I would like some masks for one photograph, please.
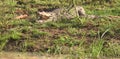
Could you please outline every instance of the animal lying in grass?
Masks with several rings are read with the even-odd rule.
[[[37,22],[44,23],[44,22],[55,21],[62,19],[71,19],[77,17],[86,17],[91,18],[95,18],[98,16],[92,15],[86,15],[84,8],[80,6],[75,6],[77,7],[74,7],[69,10],[66,8],[67,9],[63,8],[58,8],[54,10],[50,11],[38,11],[38,15],[39,19]]]

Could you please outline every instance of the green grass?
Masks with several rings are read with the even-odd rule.
[[[117,1],[115,2],[112,0],[106,1],[106,2],[102,0],[94,0],[94,2],[91,1],[73,0],[68,1],[66,0],[22,0],[18,1],[20,2],[19,4],[17,0],[3,0],[5,1],[0,1],[0,50],[3,51],[15,51],[30,52],[47,53],[51,55],[53,54],[57,55],[61,54],[66,55],[70,55],[69,58],[74,59],[94,58],[105,57],[120,57],[120,36],[120,26],[119,28],[120,22],[120,17],[119,18],[115,18],[114,16],[120,16],[120,2],[119,0],[115,0]],[[87,14],[91,14],[96,15],[103,16],[103,18],[94,19],[80,18],[82,19],[76,18],[72,19],[68,21],[67,19],[62,19],[56,22],[49,22],[42,24],[36,22],[37,18],[37,13],[36,15],[37,10],[43,7],[46,8],[64,7],[68,7],[69,8],[72,4],[79,5],[80,5],[84,7]],[[25,10],[29,16],[28,18],[24,19],[15,19],[16,16],[19,16],[14,12],[18,9]],[[111,19],[107,18],[104,18],[109,16],[112,15],[114,17]],[[109,2],[111,2],[112,1],[111,5]]]

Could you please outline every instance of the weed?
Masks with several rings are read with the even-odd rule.
[[[75,35],[79,34],[78,30],[75,28],[66,28],[68,29],[68,33],[72,34],[70,35]]]
[[[103,48],[104,40],[100,39],[96,41],[94,41],[94,43],[89,47],[91,47],[91,51],[92,57],[99,57],[101,53]]]
[[[106,45],[108,46],[102,49],[102,54],[109,57],[114,56],[115,57],[119,57],[120,55],[120,49],[119,51],[120,47],[118,43],[114,43],[110,42],[107,44]]]
[[[33,30],[32,31],[32,37],[38,38],[42,37],[49,36],[49,33],[40,31],[36,29],[35,29]]]

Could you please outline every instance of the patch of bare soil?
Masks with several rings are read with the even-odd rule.
[[[53,29],[49,28],[47,29],[39,29],[42,31],[47,32],[51,34],[51,36],[53,36],[56,35],[54,36],[62,34],[66,34],[68,32],[64,29]]]
[[[65,59],[65,56],[61,55],[63,56],[56,56],[44,55],[45,56],[41,55],[37,54],[38,53],[29,53],[15,52],[0,52],[0,59]]]
[[[29,53],[25,52],[27,53],[21,52],[0,52],[0,59],[71,59],[71,55],[52,55],[44,54],[46,55],[41,55],[37,53]],[[104,57],[99,57],[96,59],[120,59],[120,58],[114,58],[110,57],[112,58]],[[81,59],[94,59],[92,58],[84,58],[84,57]]]

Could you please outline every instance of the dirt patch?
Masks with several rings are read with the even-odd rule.
[[[41,55],[38,53],[29,53],[25,52],[27,53],[23,52],[0,52],[0,59],[71,59],[71,55],[49,55],[47,54]],[[120,58],[115,58],[111,57],[113,58],[103,57],[99,57],[96,59],[120,59]],[[86,58],[89,59],[94,59],[92,58]],[[87,59],[83,57],[82,59]]]
[[[56,56],[44,55],[45,56],[41,55],[40,55],[36,53],[29,53],[15,52],[1,52],[0,55],[0,59],[64,59],[66,57],[64,56],[60,57],[62,56]]]

